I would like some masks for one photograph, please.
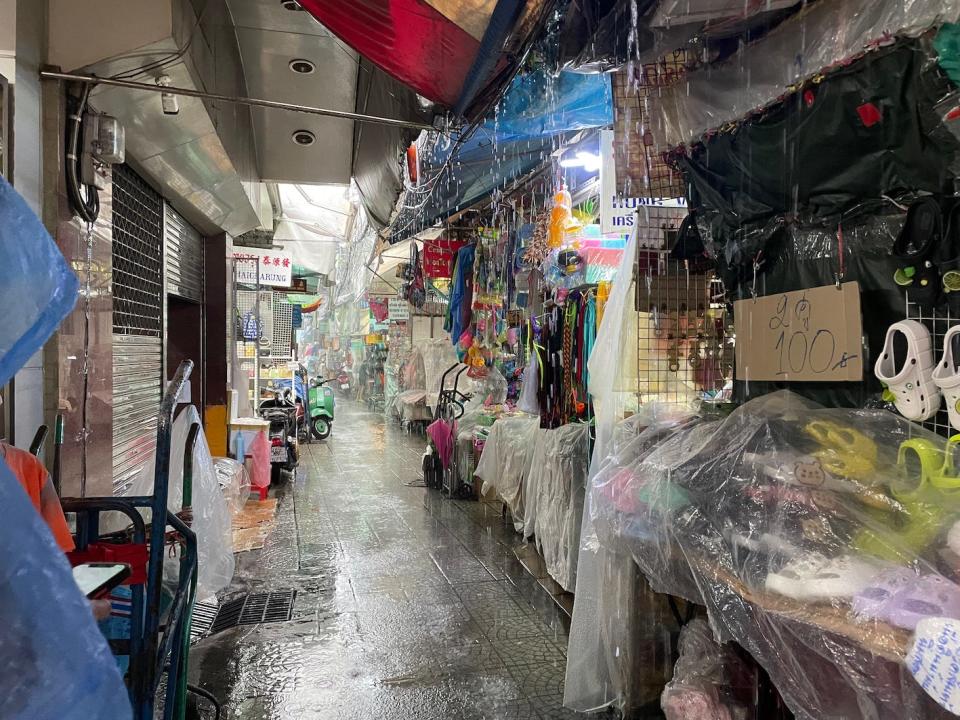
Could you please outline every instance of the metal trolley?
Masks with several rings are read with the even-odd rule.
[[[179,516],[167,510],[172,433],[176,401],[193,368],[193,361],[182,362],[163,396],[158,420],[154,488],[153,496],[66,498],[61,501],[65,512],[77,514],[77,549],[72,556],[73,561],[104,560],[130,563],[132,567],[130,637],[128,642],[114,643],[114,654],[130,655],[128,685],[135,720],[152,720],[158,691],[163,675],[167,675],[163,720],[182,719],[186,714],[187,670],[190,624],[197,583],[198,561],[196,536],[189,525],[193,470],[193,451],[200,428],[195,422],[189,430],[184,459],[184,506]],[[161,609],[163,566],[166,546],[170,540],[182,546],[177,588],[165,613]],[[100,535],[101,513],[120,512],[130,520],[132,529],[122,534]],[[148,527],[141,512],[144,508],[151,511],[152,527]]]

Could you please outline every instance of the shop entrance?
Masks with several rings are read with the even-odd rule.
[[[174,373],[182,361],[189,359],[196,363],[195,369],[190,378],[191,394],[192,403],[203,413],[204,367],[203,338],[203,308],[202,304],[171,295],[167,295],[167,324],[166,365],[169,374]]]

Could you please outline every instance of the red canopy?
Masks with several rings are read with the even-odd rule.
[[[301,5],[318,19],[323,25],[362,55],[391,75],[430,100],[453,108],[462,97],[465,80],[478,59],[478,52],[498,0],[300,0]],[[502,43],[494,50],[499,57]]]

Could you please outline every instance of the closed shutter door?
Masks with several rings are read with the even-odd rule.
[[[163,358],[162,332],[163,328],[163,200],[128,165],[114,166],[113,209],[113,372],[114,386],[113,425],[113,478],[115,495],[125,495],[155,447],[157,419],[162,392]]]
[[[165,202],[165,261],[167,293],[199,303],[203,301],[203,266],[202,237],[180,214]]]

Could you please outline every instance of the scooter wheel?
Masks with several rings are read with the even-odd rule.
[[[312,433],[315,438],[323,440],[330,436],[332,427],[330,422],[324,418],[317,417],[313,420],[311,424]]]
[[[280,465],[276,463],[271,465],[271,485],[274,486],[278,485],[282,479],[282,469]]]

